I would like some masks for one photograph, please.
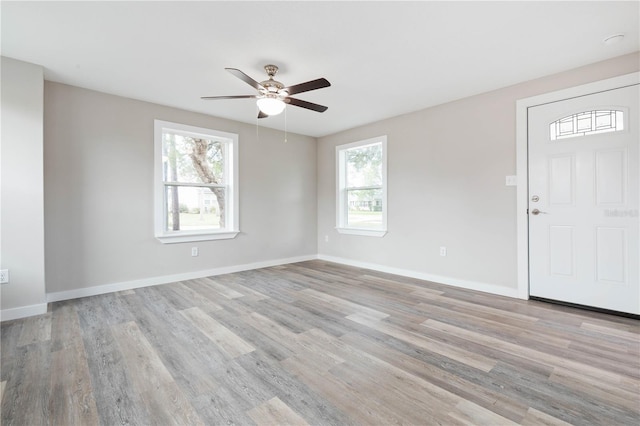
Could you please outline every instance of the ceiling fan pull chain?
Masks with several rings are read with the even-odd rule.
[[[287,143],[287,110],[286,107],[284,112],[285,114],[285,134],[284,143]]]

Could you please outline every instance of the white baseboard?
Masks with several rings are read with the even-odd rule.
[[[510,288],[488,283],[464,280],[371,263],[344,258],[324,255],[308,255],[302,256],[258,262],[162,276],[89,287],[46,294],[47,303],[85,297],[138,288],[225,274],[275,266],[317,259],[357,267],[449,285],[508,297],[520,298],[517,288]],[[47,312],[47,305],[46,303],[8,309],[0,311],[0,320],[5,321],[43,314]]]
[[[330,256],[319,254],[318,259],[377,271],[387,273],[414,278],[457,287],[484,292],[492,294],[516,298],[520,298],[517,288],[511,288],[493,284],[474,281],[463,280],[455,278],[430,274],[426,273],[360,261],[338,257]]]
[[[162,276],[89,287],[58,292],[50,293],[47,294],[47,302],[54,302],[109,293],[118,291],[129,290],[138,288],[194,279],[262,268],[317,259],[316,255],[303,256],[265,261],[217,268]]]
[[[31,316],[39,315],[43,314],[47,312],[47,303],[31,305],[14,308],[6,309],[0,311],[0,321],[6,321],[23,318]]]

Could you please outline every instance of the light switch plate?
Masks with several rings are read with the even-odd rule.
[[[505,181],[505,185],[508,186],[517,186],[517,176],[513,175],[507,175]]]

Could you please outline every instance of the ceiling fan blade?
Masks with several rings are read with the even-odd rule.
[[[268,117],[268,115],[263,112],[260,109],[257,117],[259,119]]]
[[[294,98],[288,97],[284,101],[289,104],[308,109],[319,112],[327,111],[328,107],[321,105]]]
[[[226,70],[238,78],[242,80],[253,87],[258,90],[265,90],[265,89],[261,84],[250,77],[240,70],[239,69],[231,68],[225,68]]]
[[[201,99],[209,100],[218,99],[244,99],[257,98],[257,95],[236,95],[234,96],[215,96],[201,97]]]
[[[308,91],[314,90],[331,86],[330,82],[324,78],[314,80],[287,87],[283,90],[287,91],[289,95],[291,95]]]

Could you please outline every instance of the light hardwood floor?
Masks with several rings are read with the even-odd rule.
[[[636,320],[536,302],[515,300],[321,261],[313,261],[139,289],[51,304],[46,315],[2,323],[1,425],[178,424],[298,425],[477,424],[498,425],[517,424],[636,425],[640,420],[640,325]]]

